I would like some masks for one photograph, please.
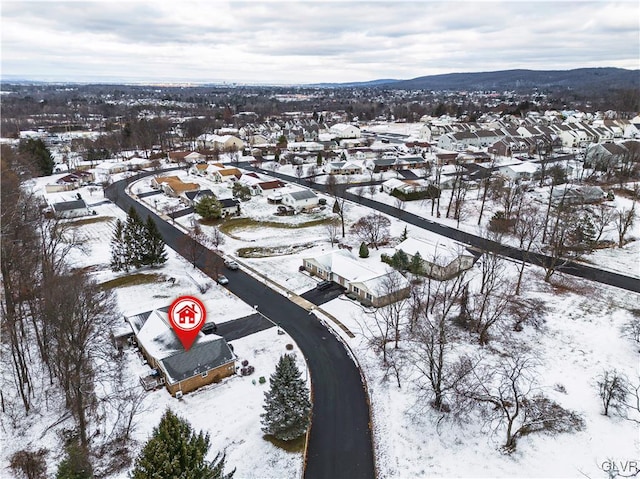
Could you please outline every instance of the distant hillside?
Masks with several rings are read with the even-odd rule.
[[[385,86],[385,87],[398,82],[402,82],[404,80],[390,79],[379,79],[370,81],[362,82],[336,83],[320,83],[316,84],[306,85],[304,86],[309,86],[323,88],[363,88],[370,87]]]
[[[534,88],[541,89],[577,89],[581,90],[592,89],[640,89],[640,70],[629,70],[617,68],[582,68],[563,71],[510,70],[490,72],[470,73],[454,73],[419,77],[414,79],[391,82],[379,86],[395,89],[420,90],[530,90]]]

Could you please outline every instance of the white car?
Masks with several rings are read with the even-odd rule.
[[[227,277],[221,274],[220,273],[217,277],[217,282],[222,285],[225,285],[229,283],[229,281]]]

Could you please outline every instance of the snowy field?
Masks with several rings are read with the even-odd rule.
[[[537,359],[538,387],[564,408],[578,412],[585,419],[585,428],[578,433],[551,435],[536,433],[520,439],[516,453],[507,456],[499,451],[504,439],[501,431],[495,432],[479,419],[458,422],[441,417],[420,401],[415,369],[408,362],[400,369],[401,387],[381,369],[381,358],[370,347],[366,331],[373,312],[342,296],[317,309],[318,317],[335,316],[356,335],[351,339],[336,328],[341,338],[352,348],[365,374],[371,398],[378,470],[380,478],[471,477],[607,477],[601,466],[605,460],[637,460],[640,447],[637,424],[618,418],[603,417],[595,382],[604,369],[616,369],[638,382],[638,347],[620,333],[623,324],[631,318],[630,309],[639,307],[638,295],[594,283],[553,276],[567,287],[553,287],[542,281],[542,270],[527,266],[524,279],[526,296],[543,300],[548,305],[544,325],[539,331],[529,327],[517,333],[508,328],[494,332],[494,338],[485,351],[470,339],[460,339],[456,347],[467,352],[484,353],[493,361],[500,357],[500,351],[517,346]],[[271,329],[233,342],[236,353],[256,367],[256,373],[248,378],[235,377],[185,396],[182,401],[172,399],[165,389],[149,393],[135,435],[141,446],[168,406],[211,434],[211,455],[225,449],[229,468],[237,467],[236,478],[298,478],[302,465],[302,455],[283,452],[262,439],[259,423],[265,385],[253,385],[252,379],[270,375],[290,338]],[[254,270],[298,295],[314,287],[317,281],[297,269],[304,258],[332,250],[323,224],[295,229],[271,225],[258,228],[249,225],[233,230],[220,249],[225,255],[234,257],[247,271]],[[175,286],[165,283],[119,288],[117,296],[121,313],[128,315],[167,305],[171,299],[209,281],[171,251],[168,264],[154,272],[177,279]],[[125,218],[125,214],[111,204],[94,207],[105,220],[78,228],[87,236],[88,254],[75,253],[68,259],[78,266],[89,266],[100,283],[115,277],[108,267],[110,226],[115,218]],[[24,434],[12,433],[17,438],[3,449],[4,461],[14,451],[30,445],[51,448],[57,463],[61,451],[53,426],[65,412],[53,398],[21,428]],[[329,207],[314,214],[277,217],[272,214],[275,208],[259,197],[241,204],[245,216],[257,221],[296,222],[300,224],[332,217]],[[623,249],[602,250],[588,258],[600,266],[630,274],[637,273],[638,241],[632,241]],[[207,293],[207,303],[215,311],[234,311],[234,316],[218,317],[216,321],[242,316],[252,309],[214,284]],[[375,263],[397,243],[407,224],[391,218],[391,243],[385,248],[370,250],[371,256],[363,261]],[[370,211],[356,204],[346,203],[347,237],[340,241],[356,247],[360,241],[349,233],[348,226]],[[145,370],[139,358],[130,350],[129,375],[133,387]],[[255,247],[280,252],[268,257],[240,257],[240,248]],[[161,211],[172,201],[159,194],[142,200]],[[89,204],[101,202],[101,192],[80,191]],[[409,235],[432,240],[435,235],[407,226]],[[404,207],[408,212],[425,215],[426,207],[415,202]],[[131,190],[137,194],[148,192],[148,179],[133,184]],[[462,220],[459,228],[478,233],[474,220]],[[177,220],[186,229],[192,224],[192,214]],[[218,185],[202,182],[202,186],[222,195]],[[473,191],[468,194],[470,208],[479,207]],[[54,202],[73,198],[70,193],[57,193]],[[377,192],[372,196],[379,201],[388,201],[388,196]],[[440,222],[455,226],[456,221],[439,218]],[[639,224],[629,236],[640,237]],[[400,348],[410,350],[410,346],[401,340]],[[485,211],[485,218],[491,218],[491,206]],[[292,244],[301,247],[287,255]],[[513,265],[507,266],[507,274],[513,274]]]

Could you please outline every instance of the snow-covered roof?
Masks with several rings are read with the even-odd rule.
[[[415,255],[419,252],[422,259],[429,262],[443,266],[446,266],[461,255],[462,246],[455,242],[444,237],[439,237],[435,240],[428,240],[409,237],[395,247],[396,251],[401,250],[411,256]]]
[[[233,360],[234,356],[223,337],[212,334],[204,334],[200,332],[189,350],[185,351],[168,320],[168,306],[133,316],[127,318],[138,342],[148,355],[158,361],[168,383],[173,384],[188,378],[215,368]]]

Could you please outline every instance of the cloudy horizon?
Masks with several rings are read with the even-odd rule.
[[[379,79],[405,79],[446,73],[508,70],[512,69],[561,70],[589,67],[615,67],[638,70],[640,4],[636,1],[538,2],[454,2],[270,1],[202,2],[82,1],[2,1],[2,77],[46,81],[91,82],[297,84],[371,81]]]

